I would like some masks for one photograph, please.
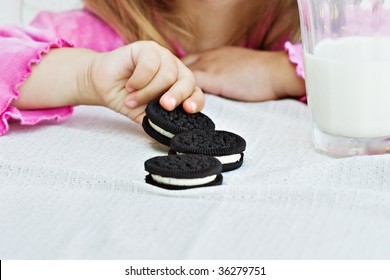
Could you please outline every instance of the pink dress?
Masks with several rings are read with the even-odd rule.
[[[31,66],[40,62],[43,55],[48,53],[52,48],[71,47],[87,48],[100,52],[110,51],[126,44],[116,32],[100,19],[86,10],[74,10],[62,13],[41,12],[29,26],[6,26],[0,27],[0,103],[0,136],[5,134],[9,130],[9,120],[19,120],[21,125],[33,125],[44,120],[63,120],[69,117],[73,111],[73,107],[65,107],[41,110],[20,110],[10,105],[12,101],[17,99],[19,95],[19,88],[31,73]],[[292,62],[296,64],[297,74],[303,78],[303,66],[301,49],[300,45],[294,45],[286,41],[284,46]],[[176,55],[182,56],[186,53],[177,44],[176,49]]]

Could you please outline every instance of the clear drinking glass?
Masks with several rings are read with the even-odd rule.
[[[313,143],[316,150],[336,157],[390,153],[390,0],[298,0],[300,17],[304,59],[305,79],[309,108],[313,125]]]

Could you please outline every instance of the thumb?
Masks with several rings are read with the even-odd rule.
[[[134,121],[137,123],[142,125],[142,122],[145,115],[146,115],[144,111],[143,113],[140,114],[136,117],[135,117]]]

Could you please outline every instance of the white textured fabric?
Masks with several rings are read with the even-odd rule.
[[[9,134],[0,138],[0,259],[248,259],[390,259],[390,155],[335,159],[316,153],[311,146],[310,125],[307,107],[298,101],[287,100],[259,103],[241,103],[207,95],[205,112],[214,120],[217,128],[231,131],[241,135],[248,141],[244,164],[240,169],[224,174],[224,185],[215,187],[174,192],[161,189],[145,183],[144,161],[154,156],[166,154],[167,150],[150,139],[140,127],[122,116],[100,107],[77,107],[73,117],[61,124],[44,124],[32,127],[24,127],[12,123]]]

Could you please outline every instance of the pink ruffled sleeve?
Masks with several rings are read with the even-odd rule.
[[[292,43],[288,41],[284,43],[284,48],[288,55],[290,62],[294,64],[295,66],[296,74],[303,79],[305,79],[304,67],[303,54],[302,45],[300,44],[292,44]],[[307,102],[307,96],[302,96],[299,100],[303,102]]]
[[[103,22],[85,10],[79,10],[58,14],[46,12],[42,13],[34,20],[30,26],[6,26],[0,27],[0,136],[8,132],[10,120],[19,120],[21,125],[33,125],[44,120],[51,120],[58,121],[66,119],[72,114],[73,108],[71,107],[52,108],[44,110],[31,110],[27,111],[19,110],[10,104],[20,96],[19,88],[31,73],[33,64],[38,64],[41,60],[43,55],[49,53],[52,48],[71,47],[79,47],[93,49],[97,51],[109,51],[124,44],[124,43],[114,31]]]
[[[293,43],[287,41],[284,45],[284,48],[288,55],[289,59],[292,63],[296,65],[296,72],[298,76],[304,79],[305,78],[304,73],[304,67],[303,58],[302,45],[300,44],[291,44]]]
[[[51,48],[66,47],[71,47],[71,44],[62,39],[52,36],[52,38],[40,31],[31,27],[11,26],[13,27],[1,27],[0,30],[0,88],[0,135],[5,134],[9,128],[8,121],[11,119],[19,120],[22,125],[32,125],[44,120],[63,120],[72,114],[72,107],[67,107],[44,110],[28,111],[23,111],[11,106],[11,102],[19,97],[19,87],[31,73],[31,66],[39,62],[44,54],[48,53]]]

